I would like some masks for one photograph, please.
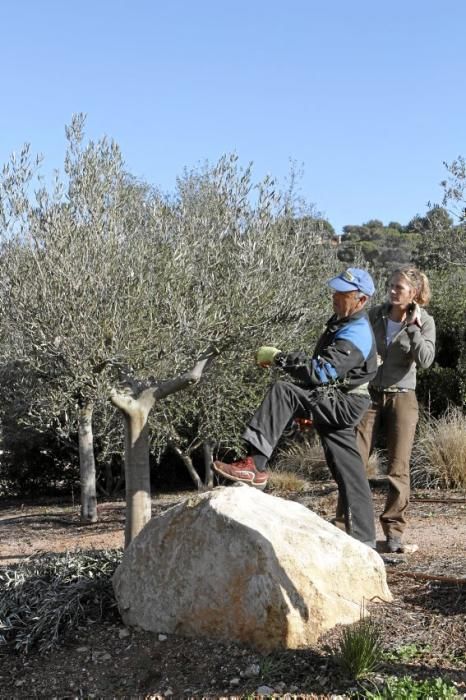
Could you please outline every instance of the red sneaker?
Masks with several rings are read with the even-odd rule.
[[[258,471],[251,456],[248,456],[243,459],[233,463],[229,464],[218,461],[214,461],[213,466],[214,470],[223,477],[232,481],[245,483],[261,489],[265,488],[268,480],[268,472]]]
[[[253,482],[252,484],[253,486],[262,490],[266,487],[268,480],[270,474],[266,471],[260,471],[256,469],[255,472]]]

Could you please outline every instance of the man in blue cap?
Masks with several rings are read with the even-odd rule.
[[[326,329],[318,341],[311,357],[302,352],[283,353],[275,347],[261,346],[256,355],[257,364],[263,367],[278,366],[288,373],[294,381],[277,381],[269,389],[261,405],[251,419],[243,435],[248,448],[248,456],[232,464],[216,461],[213,466],[216,472],[229,480],[242,482],[264,489],[268,479],[267,463],[284,430],[293,418],[311,418],[322,442],[328,466],[337,484],[344,511],[346,533],[375,549],[375,525],[371,493],[362,460],[356,444],[355,428],[370,405],[368,383],[377,373],[377,354],[372,328],[363,309],[375,290],[373,280],[367,271],[356,268],[349,268],[328,282],[332,295],[334,313],[327,323]]]

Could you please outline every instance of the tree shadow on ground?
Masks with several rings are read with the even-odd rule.
[[[437,581],[429,581],[426,585],[419,589],[413,594],[404,596],[406,602],[410,604],[423,607],[430,611],[434,611],[440,613],[445,616],[464,615],[466,610],[466,585],[457,584]]]

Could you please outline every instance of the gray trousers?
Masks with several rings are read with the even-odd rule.
[[[369,405],[369,397],[353,394],[348,394],[334,387],[324,391],[316,389],[306,389],[286,381],[278,381],[270,387],[262,403],[250,421],[243,435],[244,439],[269,459],[283,432],[293,417],[312,417],[323,446],[328,467],[338,486],[340,499],[344,510],[346,532],[369,546],[375,546],[375,526],[371,492],[361,457],[356,444],[355,428]]]

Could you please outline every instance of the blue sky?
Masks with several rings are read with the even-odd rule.
[[[444,162],[466,154],[466,2],[462,0],[389,0],[319,0],[74,0],[4,0],[0,4],[1,58],[0,164],[25,142],[44,155],[46,172],[62,165],[65,146],[64,127],[76,111],[87,113],[87,135],[94,140],[106,134],[119,142],[129,171],[169,192],[174,189],[177,174],[206,160],[216,162],[223,153],[236,152],[244,165],[253,160],[255,178],[270,174],[284,182],[292,160],[303,169],[299,192],[319,209],[339,231],[344,224],[357,224],[372,218],[407,223],[416,213],[425,213],[427,202],[441,200],[440,180],[445,176]]]

